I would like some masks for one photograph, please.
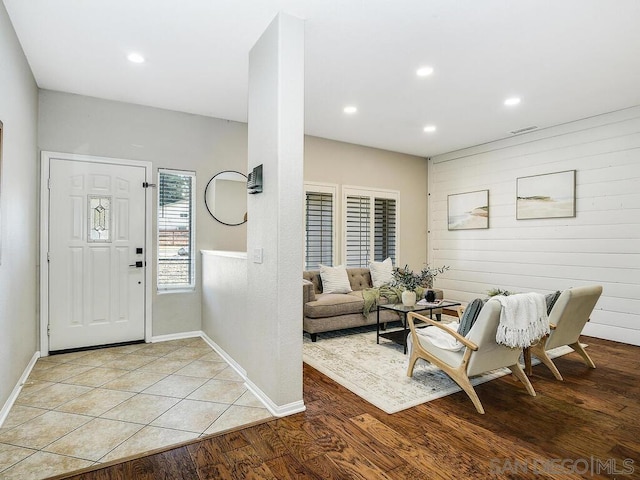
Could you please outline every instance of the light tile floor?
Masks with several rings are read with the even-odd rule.
[[[40,479],[193,439],[270,417],[270,413],[244,385],[242,378],[200,338],[194,338],[147,344],[140,344],[50,356],[38,360],[0,431],[0,479]]]

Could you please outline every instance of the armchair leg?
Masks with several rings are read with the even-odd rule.
[[[407,376],[410,377],[413,375],[413,372],[415,365],[416,362],[419,357],[416,353],[416,349],[414,348],[413,347],[412,352],[409,361],[407,373]]]
[[[530,395],[535,397],[536,395],[535,391],[532,386],[527,376],[524,372],[519,364],[516,364],[508,367],[511,371],[524,385],[527,391]]]
[[[465,392],[471,400],[475,406],[478,413],[483,414],[485,413],[484,409],[477,395],[466,374],[462,373],[456,375],[454,372],[447,372],[451,377]]]
[[[531,353],[540,359],[543,364],[546,365],[553,374],[556,379],[562,381],[563,378],[557,368],[548,355],[544,349],[544,343],[542,342],[530,347]]]
[[[593,369],[597,368],[596,367],[594,363],[590,357],[584,349],[584,347],[578,342],[569,345],[574,351],[581,355],[586,365]]]

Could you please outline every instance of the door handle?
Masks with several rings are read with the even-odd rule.
[[[143,266],[143,261],[137,261],[133,264],[128,265],[131,267],[142,268]]]

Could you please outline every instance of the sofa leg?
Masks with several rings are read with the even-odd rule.
[[[317,338],[317,333],[310,333],[310,337],[312,342],[316,342]]]
[[[441,319],[442,315],[440,314],[436,314],[436,319],[437,321],[441,321]]]

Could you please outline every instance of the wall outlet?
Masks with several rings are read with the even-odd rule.
[[[253,263],[259,264],[263,263],[263,249],[261,248],[255,248],[253,251]]]

